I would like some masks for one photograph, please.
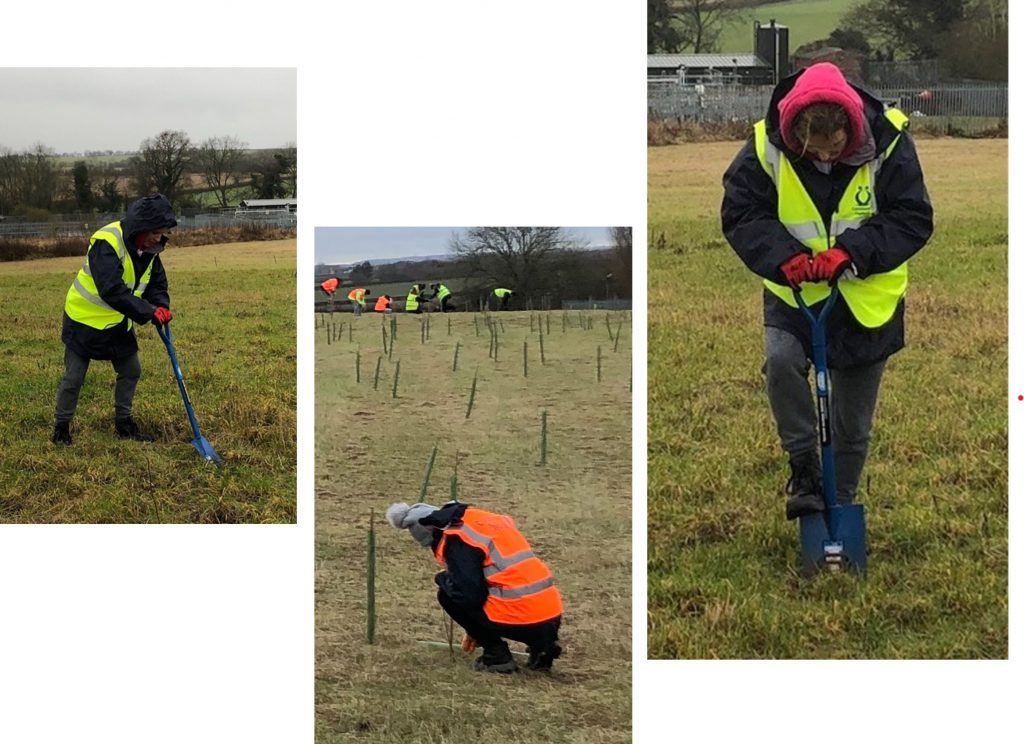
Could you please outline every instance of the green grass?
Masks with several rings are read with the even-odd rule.
[[[152,445],[121,441],[113,432],[113,370],[108,362],[92,361],[82,391],[68,449],[50,443],[56,388],[62,376],[64,347],[60,340],[62,300],[83,258],[58,258],[0,264],[0,294],[4,299],[4,322],[0,326],[0,474],[0,522],[88,523],[103,522],[292,522],[295,518],[295,239],[268,242],[168,249],[163,255],[172,298],[174,343],[201,429],[226,463],[220,471],[206,463],[191,446],[192,435],[165,347],[150,324],[137,329],[143,373],[135,397],[135,415],[142,428],[158,436]]]
[[[761,288],[721,237],[717,211],[721,200],[720,178],[739,143],[677,145],[649,150],[650,234],[648,576],[649,655],[654,658],[1005,658],[1007,654],[1007,141],[935,139],[917,141],[936,214],[936,231],[931,243],[911,262],[906,322],[908,346],[889,361],[876,413],[873,444],[860,490],[867,509],[871,551],[867,581],[844,575],[799,579],[797,528],[782,514],[788,466],[778,443],[761,376],[763,334]]]
[[[754,8],[744,8],[742,21],[733,24],[724,30],[721,39],[721,52],[753,54],[753,21],[759,21],[765,26],[773,17],[778,24],[789,26],[789,50],[791,54],[803,44],[825,38],[837,27],[842,16],[857,4],[856,0],[790,0],[786,2],[771,3]]]
[[[421,344],[421,316],[397,314],[398,332],[391,361],[384,353],[378,390],[373,389],[374,371],[383,346],[380,315],[316,317],[316,729],[320,744],[364,739],[375,742],[629,742],[631,737],[630,332],[628,313],[611,313],[613,331],[622,322],[619,353],[612,353],[603,312],[594,313],[592,331],[579,328],[580,313],[569,313],[564,334],[561,312],[553,312],[545,346],[546,366],[540,363],[538,336],[526,312],[500,312],[498,360],[488,358],[490,336],[481,313],[475,333],[472,313],[430,314],[430,339]],[[456,651],[418,644],[417,640],[446,641],[432,576],[439,568],[430,553],[381,518],[390,502],[416,502],[433,446],[438,450],[425,500],[438,506],[448,500],[457,457],[460,500],[512,515],[535,550],[551,568],[566,603],[561,638],[566,652],[551,674],[486,675],[470,670],[471,659],[457,648],[462,633],[456,628]],[[377,559],[376,644],[366,644],[366,527],[371,507],[377,513]],[[540,466],[542,410],[548,410],[547,466]],[[522,343],[528,340],[529,377],[522,375]],[[471,416],[465,418],[474,375],[479,376]],[[596,346],[602,345],[602,383],[596,381]],[[394,370],[401,361],[397,399],[392,397]],[[356,350],[362,363],[361,382],[355,383]],[[458,370],[451,372],[456,343],[459,347]]]

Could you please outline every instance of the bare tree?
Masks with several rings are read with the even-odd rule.
[[[468,229],[463,235],[456,234],[450,239],[449,248],[455,255],[464,260],[472,275],[485,280],[494,285],[505,285],[519,292],[527,292],[541,287],[545,268],[554,256],[581,248],[581,244],[567,237],[560,227],[476,227]]]
[[[678,20],[680,34],[683,48],[692,48],[693,53],[715,52],[719,50],[721,34],[725,28],[741,20],[744,16],[744,11],[728,5],[720,0],[679,0],[673,4],[674,18]]]
[[[611,227],[610,231],[616,257],[620,264],[623,280],[624,287],[631,288],[632,254],[632,227]]]
[[[56,197],[59,183],[59,173],[55,163],[53,150],[38,142],[32,148],[21,153],[16,153],[6,148],[0,149],[0,212],[10,212],[16,207],[27,207],[46,210],[51,208]]]
[[[182,131],[165,130],[153,138],[148,138],[141,143],[139,154],[134,158],[135,172],[135,186],[138,193],[143,195],[156,191],[163,193],[173,205],[180,195],[182,188],[182,183],[191,152],[191,143],[186,133]]]
[[[251,180],[250,185],[255,198],[268,199],[297,198],[297,151],[294,145],[289,145],[284,148],[270,152],[269,157],[265,156],[252,165]]]
[[[229,207],[228,191],[241,185],[238,175],[243,161],[247,143],[230,136],[208,138],[195,151],[196,163],[208,187],[214,191],[221,207]]]
[[[0,215],[10,213],[19,202],[18,187],[22,166],[21,157],[7,147],[0,147]]]

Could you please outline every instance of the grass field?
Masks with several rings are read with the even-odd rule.
[[[59,338],[64,297],[83,257],[0,263],[0,291],[5,315],[0,327],[0,500],[0,522],[292,522],[295,518],[295,468],[296,464],[295,239],[277,241],[171,248],[163,253],[175,318],[171,324],[176,350],[202,431],[226,462],[220,471],[207,464],[191,446],[192,435],[165,347],[150,324],[137,329],[143,373],[135,398],[135,416],[142,428],[158,436],[152,445],[120,441],[113,432],[113,371],[108,361],[91,363],[72,428],[73,446],[59,449],[50,442],[57,385],[62,376],[64,347]]]
[[[545,364],[541,365],[538,333],[526,311],[491,314],[499,324],[498,361],[489,358],[490,334],[480,313],[430,314],[430,339],[420,335],[425,316],[396,314],[398,329],[390,361],[384,352],[381,315],[337,315],[316,329],[316,724],[318,741],[429,742],[628,742],[631,735],[630,325],[628,313],[549,313],[535,313],[535,323],[544,318]],[[433,446],[438,452],[425,501],[439,505],[449,500],[457,456],[459,500],[511,515],[534,548],[551,568],[566,603],[561,637],[565,652],[551,674],[524,672],[509,677],[472,672],[470,657],[457,648],[462,633],[456,628],[456,653],[416,641],[447,642],[432,576],[439,569],[430,552],[382,520],[386,507],[394,501],[416,502]],[[377,643],[366,643],[367,529],[371,507],[377,515]],[[548,464],[541,465],[541,411],[548,410]],[[523,340],[528,341],[528,377],[523,375]],[[466,416],[474,375],[478,378],[470,417]],[[597,380],[597,346],[602,352],[601,382]],[[453,372],[455,346],[459,345],[458,368]],[[620,336],[617,352],[608,331]],[[374,390],[378,358],[382,369]]]
[[[721,38],[721,52],[726,53],[753,53],[753,28],[755,19],[766,26],[773,17],[778,24],[789,26],[789,48],[790,54],[805,43],[825,38],[837,27],[842,16],[856,5],[856,0],[790,0],[786,2],[771,3],[754,8],[744,8],[743,21],[733,24],[724,31]]]
[[[1007,141],[935,139],[917,142],[936,214],[934,239],[911,262],[906,321],[907,347],[888,364],[875,417],[874,441],[860,490],[867,507],[870,548],[868,579],[826,575],[809,582],[797,578],[797,529],[782,514],[788,466],[777,440],[762,380],[762,287],[737,258],[720,234],[721,176],[740,144],[728,142],[649,149],[650,246],[649,383],[649,655],[654,658],[999,658],[1007,657]]]

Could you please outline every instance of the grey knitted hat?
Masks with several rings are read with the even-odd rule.
[[[438,507],[423,503],[416,503],[411,506],[403,502],[393,504],[387,509],[386,516],[389,522],[396,528],[403,528],[408,529],[413,538],[424,547],[430,547],[431,545],[435,528],[422,525],[418,521],[436,511]]]

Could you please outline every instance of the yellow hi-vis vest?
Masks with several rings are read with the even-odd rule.
[[[765,122],[761,120],[754,125],[754,139],[757,156],[762,166],[774,183],[778,194],[778,217],[789,233],[815,254],[834,246],[844,231],[856,228],[877,213],[875,186],[876,174],[899,140],[900,133],[880,156],[860,166],[844,192],[827,230],[822,218],[792,165],[782,152],[768,141]],[[908,271],[906,261],[891,271],[872,275],[862,279],[845,273],[838,283],[839,290],[858,323],[868,328],[880,327],[890,320],[906,290]],[[812,305],[826,299],[831,289],[826,282],[807,282],[800,287],[805,303]],[[794,309],[797,305],[791,287],[765,280],[765,287]],[[901,132],[907,126],[908,117],[897,109],[887,109],[884,116]]]
[[[407,296],[405,307],[405,312],[413,312],[418,309],[418,296],[416,293],[410,292]]]
[[[101,297],[91,274],[87,252],[84,264],[78,273],[66,296],[65,311],[72,320],[100,330],[110,329],[118,325],[126,316],[109,306]],[[91,237],[88,251],[91,251],[97,240],[104,240],[113,247],[121,262],[123,271],[123,280],[136,297],[141,297],[148,284],[152,268],[152,262],[147,267],[140,280],[136,283],[134,263],[128,255],[120,221],[106,225],[96,231]],[[132,328],[132,320],[128,319],[128,329]]]
[[[439,286],[437,294],[437,298],[439,301],[444,299],[446,297],[451,295],[451,291],[443,284]]]

